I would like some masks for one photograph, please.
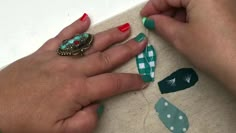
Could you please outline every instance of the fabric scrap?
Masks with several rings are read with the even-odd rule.
[[[156,52],[154,48],[151,44],[148,44],[147,46],[142,53],[137,56],[136,57],[136,62],[139,73],[140,74],[142,75],[142,79],[146,82],[150,82],[154,81],[155,75],[156,61],[157,55],[156,57]]]
[[[189,88],[193,86],[197,83],[198,79],[198,76],[196,72],[191,68],[183,68],[176,71],[169,76],[164,79],[158,83],[158,85],[162,94],[167,93],[174,92],[182,90]]]
[[[169,102],[166,99],[162,98],[156,103],[155,108],[156,112],[159,114],[159,118],[166,127],[167,128],[173,133],[185,133],[189,128],[189,122],[187,117],[185,113]]]

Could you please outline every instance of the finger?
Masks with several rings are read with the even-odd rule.
[[[157,10],[152,1],[149,0],[142,10],[141,9],[140,15],[143,16],[149,16],[155,13],[161,13],[159,12],[161,11]]]
[[[74,22],[70,25],[63,29],[56,37],[49,40],[40,48],[41,52],[43,50],[50,50],[55,51],[64,40],[69,39],[76,35],[77,34],[83,33],[84,32],[88,29],[90,24],[90,20],[87,14],[84,14],[83,16]]]
[[[84,32],[89,28],[90,22],[89,16],[86,14],[83,15],[83,16],[74,22],[70,25],[63,29],[56,37],[56,38],[62,42],[63,40],[72,38],[74,36],[77,34],[83,33]]]
[[[148,16],[161,13],[162,12],[163,12],[172,8],[180,8],[182,7],[187,8],[188,4],[189,6],[190,0],[150,0],[141,11],[141,15],[144,16]]]
[[[182,47],[183,42],[181,41],[185,40],[183,39],[189,36],[188,28],[188,24],[180,22],[181,21],[175,20],[175,19],[168,16],[162,15],[152,15],[154,16],[150,16],[149,19],[153,20],[155,24],[155,29],[158,33],[172,44],[178,49],[181,47]]]
[[[88,100],[93,101],[101,100],[103,99],[126,92],[136,90],[142,89],[146,87],[147,87],[148,84],[143,81],[140,75],[136,74],[114,73],[105,73],[107,74],[103,74],[96,76],[88,78],[86,82],[87,90],[87,94],[90,99]]]
[[[172,9],[165,11],[159,14],[171,17],[175,15],[176,10],[175,9]]]
[[[72,117],[68,119],[64,122],[66,132],[73,133],[92,133],[96,127],[98,119],[98,116],[97,111],[99,107],[99,105],[98,104],[94,104],[86,107],[82,110],[78,112]]]
[[[141,53],[147,44],[147,40],[145,35],[142,33],[140,33],[136,38],[131,40],[126,43],[125,44],[114,47],[111,48],[103,52],[99,52],[83,58],[79,61],[77,66],[80,65],[79,69],[85,74],[88,76],[91,76],[107,72],[125,63],[138,54]],[[82,65],[79,64],[84,64]]]
[[[126,23],[122,25],[115,28],[113,28],[109,30],[101,32],[95,35],[94,39],[94,43],[92,47],[87,51],[86,51],[85,55],[91,54],[96,52],[105,50],[106,49],[112,45],[116,43],[122,42],[123,41],[128,38],[128,37],[130,34],[130,24],[128,23]]]

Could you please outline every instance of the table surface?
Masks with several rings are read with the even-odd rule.
[[[125,11],[147,0],[121,0],[117,1],[105,0],[94,1],[82,0],[68,0],[64,1],[44,0],[37,1],[33,0],[20,0],[22,1],[9,0],[5,1],[1,0],[0,9],[0,18],[1,16],[0,29],[0,68],[18,59],[28,55],[35,51],[48,39],[56,35],[61,29],[69,24],[81,16],[85,12],[89,14],[92,19],[92,26],[99,23]]]

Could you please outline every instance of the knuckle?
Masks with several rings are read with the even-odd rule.
[[[62,88],[64,88],[63,91],[64,89],[63,94],[65,97],[69,97],[72,98],[73,96],[73,94],[74,96],[76,92],[72,90],[77,90],[75,88],[79,87],[78,86],[76,81],[72,79],[68,80],[63,82],[66,82],[64,83],[64,87]]]
[[[166,35],[165,36],[169,37],[169,41],[170,39],[173,43],[179,38],[177,37],[178,35],[175,30],[174,30],[170,28],[166,31]]]
[[[122,84],[121,83],[121,79],[112,74],[110,74],[109,77],[111,79],[112,85],[112,89],[116,90],[117,91],[121,90]]]
[[[108,43],[112,43],[117,40],[117,38],[120,36],[116,34],[116,31],[115,33],[112,29],[112,31],[109,31],[106,35],[105,41],[106,39]]]
[[[48,44],[50,45],[51,44],[57,44],[59,42],[56,38],[52,38],[50,39],[45,43]]]
[[[72,80],[71,78],[69,82],[68,80],[67,86],[68,84],[68,88],[80,88],[81,87],[81,84],[79,83],[78,82],[75,78],[72,78]],[[80,89],[80,90],[81,90],[82,89]]]
[[[191,44],[191,43],[188,45],[184,45],[186,44],[186,40],[189,40],[187,39],[186,38],[185,33],[181,32],[179,32],[179,33],[172,36],[172,42],[177,50],[181,52],[182,54],[186,49],[186,48],[190,46]]]
[[[65,28],[54,38],[56,38],[60,40],[65,39],[69,39],[67,38],[68,34],[68,32],[69,34],[72,29],[71,30],[70,26],[69,26]]]
[[[126,52],[125,51],[126,56],[130,58],[134,56],[134,52],[135,50],[131,45],[127,44],[123,45],[124,48]]]
[[[70,62],[63,59],[55,59],[51,60],[47,63],[45,64],[43,68],[44,68],[44,70],[53,72],[57,72],[58,73],[63,72],[63,73],[71,69],[72,65]]]
[[[99,56],[100,60],[102,65],[103,63],[103,68],[108,68],[106,67],[111,65],[111,60],[109,56],[107,54],[99,52],[101,53],[99,53]]]
[[[71,76],[73,77],[69,77],[63,81],[64,86],[63,87],[63,95],[68,98],[74,100],[72,101],[76,101],[77,105],[79,105],[84,106],[89,104],[91,102],[87,102],[88,99],[86,98],[87,90],[86,86],[85,81],[84,79],[81,79],[75,76]]]
[[[54,68],[56,71],[63,72],[67,71],[70,67],[71,66],[67,61],[63,60],[59,60],[61,59],[54,61],[53,60],[51,64],[51,68]]]
[[[39,48],[36,52],[36,53],[40,53],[46,51],[47,51],[52,47],[55,45],[60,44],[59,40],[56,38],[52,38],[48,40],[44,43],[44,45]]]

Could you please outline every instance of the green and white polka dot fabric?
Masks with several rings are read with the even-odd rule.
[[[146,48],[145,48],[143,52],[136,57],[136,61],[139,73],[142,75],[142,79],[146,82],[150,82],[154,81],[155,76],[156,60],[156,53],[154,47],[150,44],[148,44]]]
[[[189,126],[189,122],[187,117],[186,114],[165,99],[163,98],[162,98],[156,103],[155,108],[156,112],[160,114],[158,115],[163,124],[173,133],[184,133],[188,130]]]

